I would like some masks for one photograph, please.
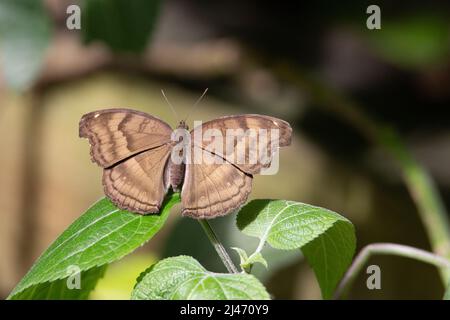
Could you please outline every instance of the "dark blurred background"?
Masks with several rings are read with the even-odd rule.
[[[276,176],[260,176],[255,179],[252,198],[277,198],[297,200],[329,208],[346,216],[356,225],[358,249],[371,242],[395,242],[431,250],[421,216],[402,178],[401,168],[375,135],[378,128],[389,127],[400,135],[412,154],[434,180],[446,207],[450,205],[450,51],[450,1],[309,1],[277,2],[273,1],[131,0],[46,0],[0,0],[0,297],[5,297],[48,245],[72,222],[102,195],[101,169],[89,161],[89,143],[78,138],[78,121],[84,113],[98,109],[121,106],[141,110],[160,117],[172,125],[178,123],[159,93],[163,88],[182,118],[205,88],[209,88],[208,95],[189,118],[207,120],[227,114],[261,113],[280,117],[290,122],[294,129],[293,145],[281,151],[280,170]],[[177,208],[160,234],[137,252],[112,266],[93,294],[93,298],[128,298],[136,276],[156,259],[181,254],[191,254],[212,271],[223,271],[220,261],[196,222],[180,216]],[[382,290],[368,290],[365,285],[366,274],[359,276],[349,297],[356,299],[378,299],[441,298],[444,290],[437,271],[428,265],[396,257],[373,257],[369,263],[380,265],[382,272]],[[276,299],[320,299],[320,292],[313,274],[299,252],[280,252],[267,248],[265,253],[270,269],[254,268]],[[212,221],[219,235],[228,246],[240,246],[250,250],[256,246],[255,241],[236,232],[233,215]],[[366,8],[373,3],[381,8],[381,30],[368,30]],[[67,29],[67,7],[72,4],[81,6],[81,30]]]

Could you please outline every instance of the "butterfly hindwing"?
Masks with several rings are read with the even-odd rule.
[[[170,144],[165,145],[143,152],[113,166],[104,170],[103,177],[104,192],[119,208],[143,214],[159,212],[163,200],[168,188],[168,183],[165,179],[165,175],[166,165],[170,156],[170,152],[172,148]]]
[[[209,163],[194,163],[186,165],[186,171],[181,196],[183,209],[182,214],[196,219],[211,218],[225,215],[238,209],[241,205],[245,203],[251,191],[252,183],[252,176],[244,172],[234,165],[217,156],[211,154],[198,147],[194,146],[192,151],[201,153],[216,160]]]

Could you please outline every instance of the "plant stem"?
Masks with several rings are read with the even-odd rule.
[[[219,256],[229,273],[238,273],[238,271],[228,254],[209,223],[206,219],[199,219],[198,221],[207,235],[209,239]]]
[[[347,292],[360,272],[371,256],[371,255],[376,254],[395,255],[409,258],[431,264],[440,269],[450,270],[450,261],[442,257],[427,251],[404,245],[389,243],[377,243],[368,245],[361,250],[339,284],[334,295],[334,299],[339,299]]]
[[[427,171],[421,166],[401,140],[398,134],[392,130],[386,129],[380,136],[381,143],[395,156],[402,169],[403,178],[411,196],[416,205],[418,212],[429,238],[434,253],[450,259],[450,222],[444,205],[434,181]],[[445,286],[450,278],[450,270],[446,269],[441,269],[441,276]]]

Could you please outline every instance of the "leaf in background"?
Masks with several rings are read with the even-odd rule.
[[[7,83],[10,87],[21,91],[30,87],[38,74],[41,68],[45,52],[49,44],[51,35],[51,23],[43,6],[42,1],[30,0],[2,0],[0,3],[0,50],[1,68]]]
[[[104,265],[100,267],[95,267],[81,273],[80,278],[80,289],[67,289],[67,278],[54,281],[37,284],[23,291],[12,297],[12,299],[17,300],[83,300],[87,299],[92,290],[94,289],[99,279],[102,278],[108,265]]]
[[[171,207],[179,201],[179,194],[171,194],[165,201],[160,213],[145,216],[121,210],[114,206],[108,199],[104,198],[95,204],[62,233],[60,237],[49,247],[15,288],[8,298],[13,299],[26,290],[31,291],[35,285],[66,278],[68,267],[77,266],[82,272],[95,267],[104,265],[116,260],[130,253],[154,236],[164,224],[169,214]],[[35,297],[31,294],[30,298]]]
[[[336,213],[326,209],[292,201],[280,200],[253,200],[241,209],[237,217],[237,226],[244,234],[260,238],[260,245],[255,253],[259,253],[266,242],[276,249],[294,249],[301,248],[304,255],[313,269],[320,285],[323,298],[331,298],[333,292],[344,273],[351,262],[355,250],[356,242],[353,225],[345,218]]]
[[[413,15],[398,18],[393,21],[382,21],[382,29],[375,31],[369,31],[368,38],[376,51],[386,60],[398,66],[406,68],[424,68],[432,66],[438,66],[446,62],[450,51],[450,26],[448,22],[448,18],[444,17],[437,13],[421,13]]]
[[[213,273],[208,271],[197,261],[193,258],[188,256],[179,256],[165,259],[154,265],[141,279],[136,285],[132,295],[132,299],[139,300],[154,300],[158,299],[175,300],[213,300],[260,299],[269,299],[269,295],[262,284],[254,276],[247,274]]]
[[[159,13],[160,1],[156,0],[149,1],[147,0],[86,0],[83,2],[82,15],[82,33],[83,39],[86,43],[90,43],[94,41],[101,41],[110,47],[113,51],[120,52],[133,52],[138,53],[144,50],[149,39]]]

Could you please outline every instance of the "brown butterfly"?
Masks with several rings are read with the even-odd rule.
[[[175,192],[181,190],[182,214],[199,219],[226,215],[236,210],[246,201],[251,189],[253,175],[270,166],[273,154],[277,151],[279,146],[290,145],[292,130],[287,122],[270,116],[251,114],[221,117],[198,126],[188,134],[192,137],[197,133],[212,130],[217,134],[227,135],[230,129],[239,131],[260,130],[270,132],[265,139],[259,139],[259,145],[249,143],[248,135],[234,137],[231,143],[226,138],[223,142],[215,138],[203,140],[193,139],[185,151],[176,151],[186,161],[187,155],[186,150],[214,161],[187,161],[176,163],[172,156],[180,140],[174,140],[172,134],[174,130],[165,122],[155,117],[142,112],[128,109],[106,109],[85,114],[81,119],[79,125],[79,136],[85,138],[89,138],[92,160],[104,169],[103,176],[104,192],[119,208],[143,214],[159,212],[165,195],[171,187]],[[268,161],[249,161],[250,155],[263,148],[268,149]],[[210,147],[213,140],[227,148],[228,152],[220,152]],[[177,129],[189,129],[184,121],[180,121]],[[238,151],[244,151],[245,155],[237,162]]]

